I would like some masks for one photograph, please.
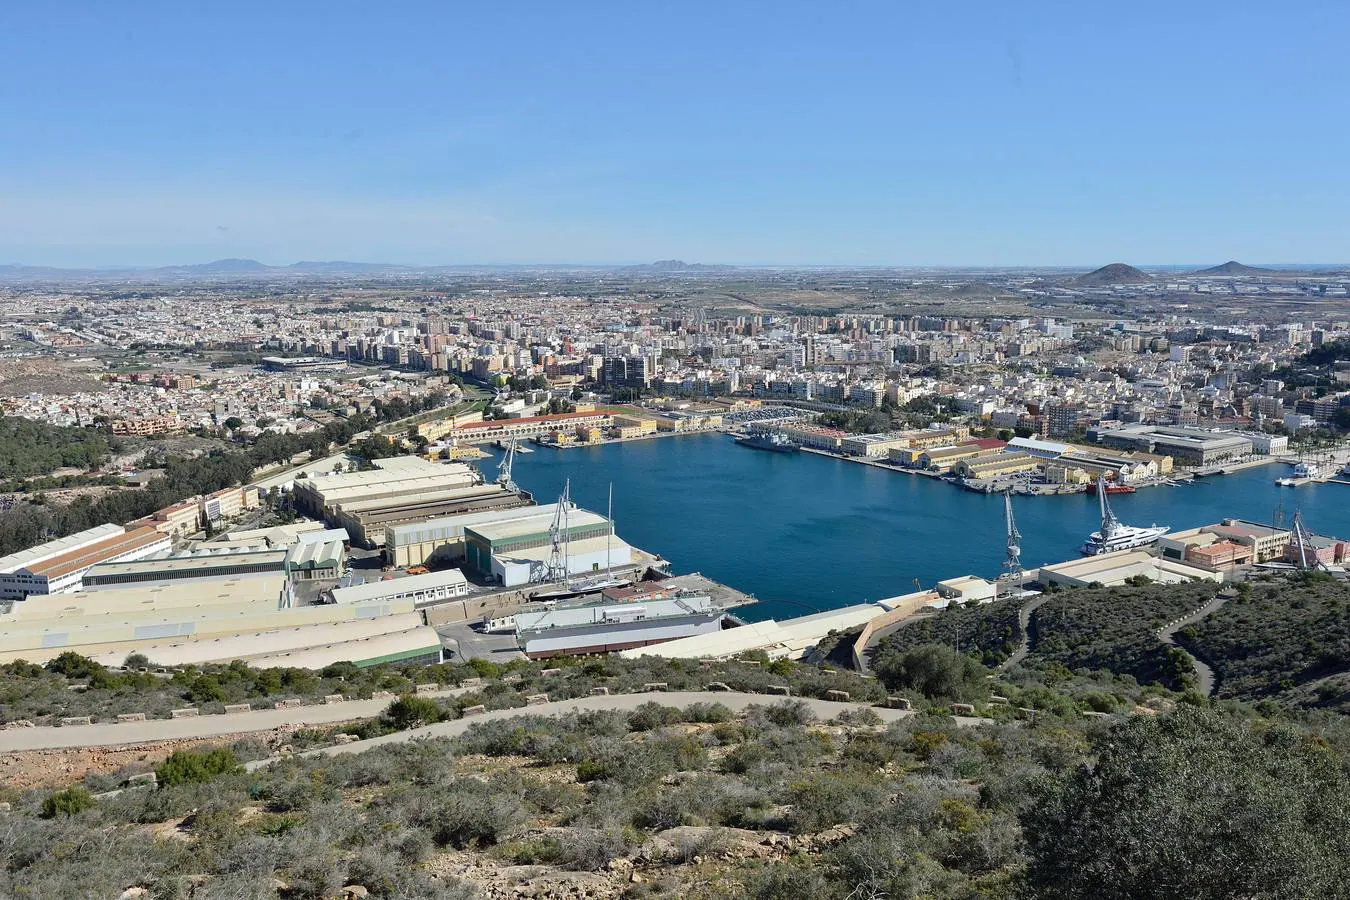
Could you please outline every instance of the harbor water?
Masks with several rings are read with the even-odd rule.
[[[762,602],[744,611],[748,619],[781,618],[904,594],[962,574],[996,578],[1005,552],[1002,497],[972,493],[934,479],[807,453],[784,454],[739,447],[725,434],[705,434],[560,450],[543,449],[516,457],[513,478],[542,504],[554,501],[568,478],[577,504],[603,513],[611,482],[617,535],[670,561],[676,573],[696,571],[758,598]],[[1279,464],[1111,497],[1112,507],[1127,525],[1166,524],[1176,531],[1232,517],[1271,523],[1282,501],[1286,523],[1299,508],[1309,530],[1326,535],[1350,536],[1350,486],[1335,484],[1280,487],[1273,482],[1288,469]],[[1094,496],[1013,497],[1025,568],[1076,558],[1079,545],[1099,524],[1098,502]],[[491,479],[496,458],[481,461],[485,474]]]

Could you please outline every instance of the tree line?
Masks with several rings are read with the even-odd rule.
[[[49,474],[61,467],[95,468],[104,463],[117,445],[106,431],[94,427],[58,426],[17,416],[0,415],[0,472],[9,480]]]

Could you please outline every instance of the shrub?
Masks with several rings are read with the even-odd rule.
[[[980,698],[988,694],[986,671],[978,662],[944,645],[930,644],[919,646],[904,652],[887,654],[878,659],[874,667],[878,676],[889,689],[915,689],[929,699],[960,700]]]
[[[722,703],[693,703],[686,707],[683,714],[684,720],[691,723],[718,724],[730,722],[733,717],[733,711]]]
[[[857,709],[848,709],[840,712],[834,717],[834,721],[841,725],[856,727],[876,727],[884,724],[881,716],[873,709],[864,707]]]
[[[607,763],[590,759],[586,759],[577,764],[576,778],[579,783],[585,783],[609,777],[612,773],[611,767]]]
[[[221,746],[204,753],[189,751],[175,751],[155,771],[158,784],[164,788],[183,784],[208,782],[219,775],[240,773],[242,769],[233,751]]]
[[[148,657],[140,653],[131,653],[125,659],[123,664],[125,668],[133,670],[141,668],[147,668],[151,666],[151,662]]]
[[[218,679],[210,675],[202,675],[195,679],[184,695],[185,699],[197,703],[219,702],[225,700],[225,693]]]
[[[801,700],[787,700],[767,706],[752,706],[747,711],[747,720],[753,725],[768,725],[784,728],[810,724],[816,721],[816,717],[807,704]]]
[[[48,671],[56,673],[72,679],[88,678],[104,672],[105,668],[100,664],[73,651],[65,651],[47,663],[45,667]]]
[[[442,721],[449,717],[448,711],[429,698],[404,695],[393,701],[382,716],[383,723],[388,727],[395,730],[405,730]]]
[[[677,724],[684,720],[679,708],[661,705],[653,701],[649,701],[640,705],[629,714],[628,721],[629,728],[634,731],[647,731],[673,724]]]
[[[52,819],[58,816],[71,816],[95,807],[95,802],[92,796],[84,787],[74,786],[67,789],[50,794],[43,799],[41,810],[41,817],[48,819]]]

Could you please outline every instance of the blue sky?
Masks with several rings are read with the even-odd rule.
[[[309,258],[419,263],[640,262],[672,257],[705,263],[955,265],[1346,261],[1350,256],[1350,100],[1345,65],[1350,3],[1181,3],[639,2],[182,2],[5,0],[0,5],[0,261],[55,265],[174,264],[240,255],[278,264]]]

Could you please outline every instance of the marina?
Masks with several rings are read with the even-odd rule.
[[[709,433],[674,441],[646,441],[582,448],[567,454],[537,454],[515,461],[514,479],[537,496],[557,496],[570,477],[572,494],[584,508],[605,509],[610,483],[614,489],[614,514],[626,539],[669,560],[675,572],[698,571],[761,601],[740,611],[745,619],[784,618],[892,596],[913,590],[915,580],[926,588],[958,571],[995,578],[1004,559],[1006,538],[1001,495],[955,490],[935,477],[905,477],[880,465],[861,465],[818,453],[747,453],[725,435]],[[1350,510],[1342,484],[1313,484],[1291,493],[1276,485],[1266,466],[1251,466],[1234,472],[1111,497],[1113,509],[1126,522],[1160,522],[1176,531],[1233,517],[1289,525],[1296,508],[1309,528],[1323,535],[1350,535]],[[1024,560],[1028,567],[1070,559],[1101,519],[1097,497],[1078,493],[1042,498],[1016,506]]]

